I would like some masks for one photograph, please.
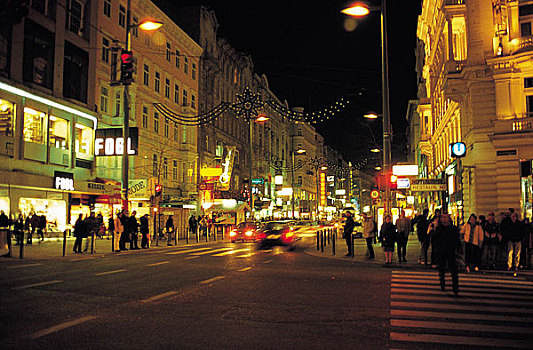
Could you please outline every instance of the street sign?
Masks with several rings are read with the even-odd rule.
[[[262,178],[258,178],[256,179],[252,179],[252,184],[255,185],[260,184],[264,184],[264,179]]]
[[[214,190],[214,183],[209,183],[203,182],[198,185],[198,189],[202,191],[210,190]]]
[[[446,191],[447,189],[447,185],[445,184],[412,184],[410,188],[411,191],[429,192],[433,192]]]
[[[450,156],[456,158],[464,157],[466,153],[466,147],[465,143],[461,142],[457,142],[455,143],[451,143],[449,146],[450,152]]]
[[[372,202],[373,205],[380,205],[381,203],[381,199],[379,198],[375,199],[373,199]]]
[[[222,168],[201,168],[200,171],[200,175],[203,177],[218,177],[222,174],[223,170]]]
[[[408,178],[398,178],[397,181],[397,188],[400,189],[406,189],[410,188],[410,179]]]
[[[370,194],[371,198],[375,199],[379,198],[380,194],[378,190],[372,190]]]

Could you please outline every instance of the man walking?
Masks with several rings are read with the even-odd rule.
[[[196,235],[196,231],[198,226],[198,223],[195,216],[193,215],[191,215],[188,222],[189,226],[189,231],[191,235]]]
[[[131,216],[128,218],[127,227],[130,237],[130,250],[136,250],[140,249],[138,246],[138,237],[139,225],[137,220],[136,217],[137,212],[133,211]]]
[[[168,235],[167,242],[167,246],[171,246],[172,244],[171,245],[172,236],[174,232],[174,228],[173,217],[174,216],[170,215],[166,222],[165,227],[166,231]],[[177,241],[177,236],[176,238],[176,243]]]
[[[497,257],[498,247],[500,243],[501,239],[500,229],[498,224],[495,220],[495,215],[493,211],[488,214],[488,219],[484,226],[484,234],[485,236],[483,242],[483,257],[482,261],[484,265],[490,269],[494,269],[497,261]]]
[[[428,217],[429,211],[428,209],[424,209],[422,214],[418,215],[415,220],[417,232],[418,239],[421,245],[420,258],[420,264],[424,265],[428,263],[427,255],[430,243],[430,237],[428,234],[429,222]]]
[[[344,227],[343,235],[346,241],[346,242],[348,249],[348,253],[344,256],[352,256],[353,252],[352,249],[353,249],[351,237],[355,226],[355,224],[350,211],[347,211],[345,215],[346,215],[346,221]]]
[[[441,290],[445,291],[445,276],[446,268],[447,266],[452,276],[452,287],[454,295],[457,295],[459,291],[458,270],[455,256],[456,250],[460,243],[459,229],[453,224],[449,214],[445,213],[441,215],[441,216],[439,225],[435,228],[432,239],[433,239],[433,248],[437,257],[439,273],[440,285]]]
[[[144,249],[148,249],[149,247],[149,241],[148,237],[149,233],[149,217],[147,213],[140,218],[140,232],[142,236],[141,243],[141,248]]]
[[[510,222],[507,227],[507,232],[508,264],[508,270],[514,270],[518,269],[520,260],[521,246],[521,242],[524,236],[524,224],[518,218],[517,214],[513,212],[510,216]]]
[[[129,250],[126,248],[126,244],[129,240],[129,236],[127,211],[123,210],[122,211],[119,215],[119,220],[121,224],[122,228],[122,231],[120,235],[119,245],[119,249],[120,251]],[[115,221],[115,226],[117,230],[118,228],[117,223]]]
[[[368,254],[367,260],[368,259],[374,259],[375,257],[373,247],[373,241],[375,236],[376,228],[376,227],[372,218],[366,214],[364,213],[362,214],[363,218],[363,230],[362,234],[363,238],[365,238],[367,246]]]
[[[113,251],[120,252],[120,248],[125,248],[125,243],[122,243],[122,234],[123,236],[125,230],[122,218],[122,213],[118,213],[115,219],[114,220],[114,230],[113,235],[114,233],[113,242]]]
[[[403,262],[407,262],[406,257],[406,248],[408,240],[409,235],[411,231],[411,220],[405,217],[405,212],[401,209],[400,215],[395,224],[397,228],[398,234],[397,236],[398,258],[399,263]]]
[[[85,220],[86,232],[86,239],[85,246],[83,251],[86,252],[88,251],[89,243],[93,241],[98,226],[98,222],[95,216],[95,212],[91,212],[89,218],[88,216]]]

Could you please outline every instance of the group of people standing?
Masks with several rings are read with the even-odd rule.
[[[39,241],[44,241],[44,235],[46,231],[47,223],[47,219],[45,215],[40,215],[34,212],[25,217],[22,213],[19,213],[18,218],[10,220],[3,210],[0,213],[0,228],[8,228],[13,224],[13,231],[16,238],[16,244],[19,245],[24,239],[25,234],[27,234],[26,244],[32,245],[34,235],[37,234]]]
[[[206,236],[208,232],[208,228],[211,224],[212,223],[212,219],[208,216],[206,215],[200,216],[191,215],[188,222],[189,227],[189,231],[191,235],[195,235],[197,232],[202,235]]]

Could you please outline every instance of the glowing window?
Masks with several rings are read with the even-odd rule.
[[[46,144],[46,113],[38,111],[30,108],[26,107],[24,109],[24,141],[42,144]]]

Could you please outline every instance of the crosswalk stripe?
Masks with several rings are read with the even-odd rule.
[[[193,255],[199,256],[203,255],[215,253],[230,250],[234,249],[232,248],[222,248],[218,249],[215,249],[207,251],[194,253],[190,254]]]
[[[533,287],[533,282],[528,281],[516,280],[500,279],[488,278],[472,277],[460,276],[461,281],[470,281],[488,283],[495,283],[495,282],[499,283],[517,285],[522,285],[529,286]],[[431,276],[418,276],[398,274],[393,273],[392,276],[393,279],[405,279],[425,281],[438,280],[439,276],[435,274]]]
[[[202,248],[190,249],[165,253],[168,255],[175,255],[188,253],[192,252],[205,251],[203,250],[213,249],[208,247],[209,248]]]
[[[250,251],[251,250],[246,248],[244,249],[237,249],[220,253],[212,255],[218,257],[223,256],[230,255],[246,251]]]
[[[494,299],[490,298],[465,298],[463,294],[461,294],[461,298],[455,299],[451,299],[450,296],[445,295],[437,296],[424,296],[396,293],[391,295],[391,299],[412,300],[437,301],[455,302],[475,304],[494,304]],[[533,301],[525,302],[517,301],[513,298],[512,300],[499,300],[496,302],[500,305],[519,306],[531,307],[533,310]]]
[[[521,308],[502,307],[492,306],[485,306],[467,305],[435,303],[413,302],[407,302],[391,301],[391,307],[398,308],[412,308],[416,307],[428,309],[438,309],[471,311],[492,312],[504,312],[526,314],[531,314],[533,317],[533,309],[529,310]]]
[[[532,343],[526,340],[514,339],[508,339],[477,337],[463,336],[449,335],[429,334],[401,333],[391,332],[390,339],[394,341],[421,342],[426,343],[449,344],[472,346],[482,346],[504,348],[512,348],[531,349]]]
[[[391,281],[393,283],[401,283],[422,284],[426,284],[427,282],[434,283],[438,283],[439,279],[428,280],[424,281],[411,279],[402,279],[392,278]],[[516,290],[522,290],[533,291],[533,286],[509,285],[501,285],[497,288]],[[481,283],[475,282],[465,281],[459,277],[460,284],[466,286],[470,286],[474,287],[475,286],[480,287],[493,286],[495,283]]]
[[[500,315],[482,314],[450,313],[435,311],[419,311],[411,310],[395,309],[391,309],[391,316],[400,317],[427,318],[457,319],[467,320],[492,321],[517,322],[531,322],[531,318],[527,316],[514,316]]]
[[[477,287],[472,288],[466,287],[460,283],[459,279],[459,285],[460,291],[467,291],[472,292],[487,293],[502,292],[502,289],[489,288]],[[393,283],[390,286],[399,288],[401,287],[417,289],[433,289],[437,287],[439,283],[436,283],[433,285],[407,284]],[[505,293],[511,295],[517,295],[522,296],[526,295],[529,296],[533,296],[533,293],[528,293],[524,291],[516,290],[505,290]]]
[[[478,272],[470,274],[466,273],[459,273],[460,276],[466,276],[483,278],[490,277],[501,279],[514,280],[518,279],[517,278],[509,275],[506,276],[498,274],[482,274]],[[391,272],[394,274],[415,275],[422,276],[433,276],[437,274],[439,270],[423,271],[411,271],[395,270]]]
[[[441,295],[444,293],[436,287],[436,284],[435,287],[431,289],[423,290],[414,289],[398,288],[391,288],[391,294],[398,295],[402,294],[413,295]],[[509,296],[504,294],[477,293],[469,292],[465,292],[461,288],[461,297],[480,297],[489,298],[495,302],[499,302],[502,300],[509,300]],[[527,301],[532,302],[532,299],[530,297],[526,297],[512,296],[512,300],[521,301]],[[451,281],[447,281],[447,285],[451,287]]]
[[[478,324],[466,323],[430,321],[407,320],[391,319],[390,325],[394,327],[421,328],[428,328],[446,330],[472,331],[481,332],[507,333],[526,334],[531,334],[531,327],[523,327],[499,325],[495,326],[494,325]]]

